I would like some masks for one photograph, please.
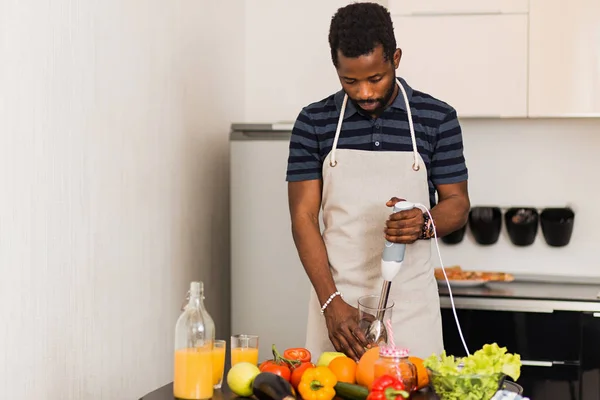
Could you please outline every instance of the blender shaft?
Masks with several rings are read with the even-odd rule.
[[[379,301],[377,314],[376,319],[382,322],[383,322],[383,320],[385,309],[387,305],[390,290],[391,282],[387,281],[383,281],[382,289]]]

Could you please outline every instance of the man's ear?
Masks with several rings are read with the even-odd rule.
[[[393,59],[394,69],[398,69],[402,54],[402,50],[399,48],[397,48],[394,53]]]

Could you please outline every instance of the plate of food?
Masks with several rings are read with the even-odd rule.
[[[463,270],[460,266],[445,267],[446,275],[451,286],[456,287],[475,287],[484,285],[489,282],[510,282],[514,280],[514,276],[510,274],[502,272],[478,271]],[[442,268],[436,268],[434,271],[435,277],[439,285],[445,286],[447,284]]]

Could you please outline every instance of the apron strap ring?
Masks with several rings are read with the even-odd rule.
[[[337,160],[332,160],[334,161],[330,161],[330,163],[329,163],[331,167],[335,167],[337,164]]]
[[[418,163],[413,163],[412,169],[415,171],[419,171],[420,169],[420,165],[416,164]]]

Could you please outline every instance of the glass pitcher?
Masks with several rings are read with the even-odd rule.
[[[213,364],[212,353],[215,337],[215,327],[212,319],[206,310],[203,303],[204,298],[203,294],[204,288],[202,282],[195,281],[190,284],[188,301],[177,321],[175,328],[174,376],[173,385],[174,397],[181,399],[198,400],[212,399],[214,393],[213,384]]]

